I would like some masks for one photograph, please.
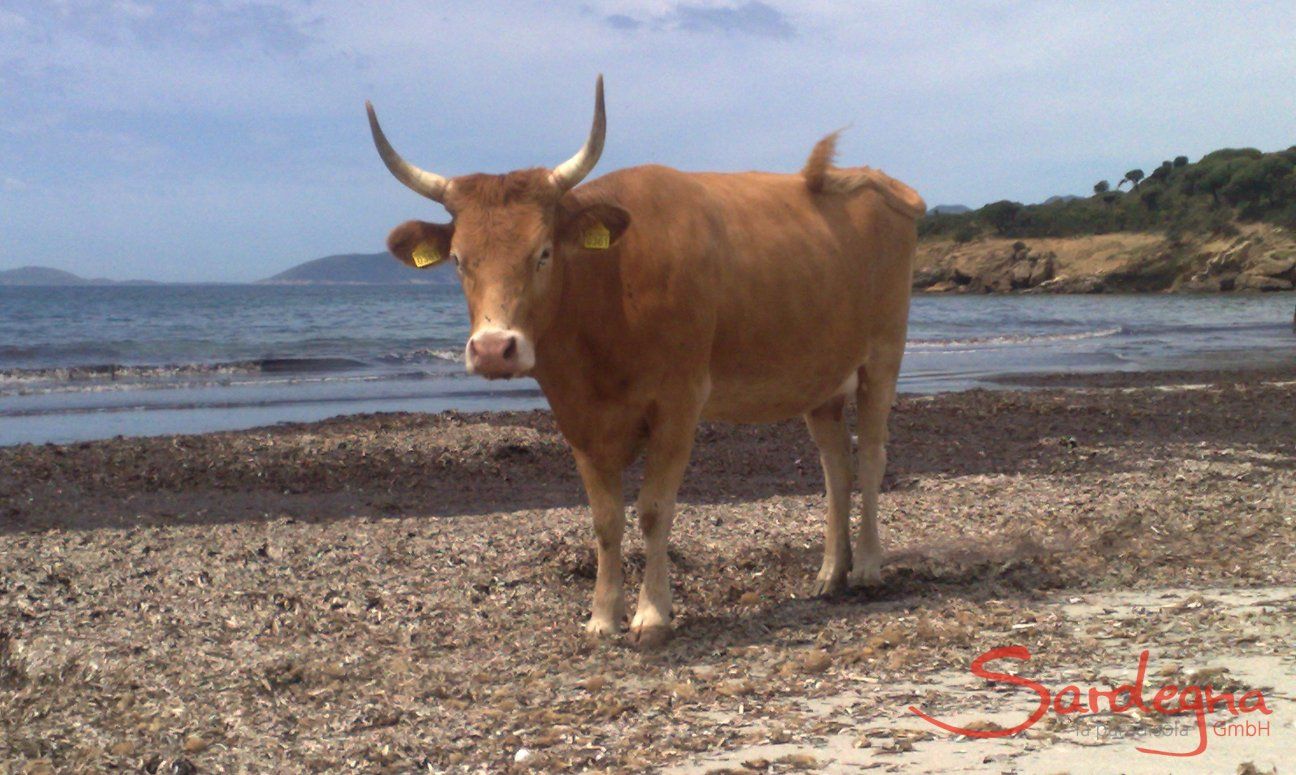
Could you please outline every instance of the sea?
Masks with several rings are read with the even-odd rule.
[[[462,351],[467,332],[466,306],[457,286],[383,286],[163,285],[153,286],[0,287],[0,445],[73,442],[113,437],[207,432],[304,421],[364,412],[527,409],[546,405],[536,383],[528,379],[490,382],[465,374]],[[913,298],[908,345],[899,386],[901,393],[927,393],[985,387],[1010,390],[1012,375],[1244,367],[1296,362],[1296,338],[1292,326],[1296,294],[1248,295],[993,295],[921,295]]]

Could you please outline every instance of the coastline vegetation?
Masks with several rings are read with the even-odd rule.
[[[1162,162],[1149,173],[1140,168],[1128,170],[1113,186],[1108,179],[1095,182],[1092,195],[1083,197],[1056,197],[1043,204],[1028,205],[1003,199],[966,212],[930,212],[919,223],[920,238],[950,238],[961,244],[982,237],[1032,238],[1085,236],[1118,232],[1162,231],[1173,241],[1206,234],[1229,236],[1237,234],[1237,223],[1268,223],[1296,230],[1296,145],[1285,150],[1266,153],[1253,148],[1215,150],[1193,164],[1183,155]]]

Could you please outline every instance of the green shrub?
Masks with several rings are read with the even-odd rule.
[[[1104,180],[1093,186],[1095,196],[1031,205],[1001,199],[972,212],[955,214],[934,213],[922,218],[917,228],[921,237],[948,236],[965,243],[990,230],[1000,236],[1014,238],[1063,237],[1123,231],[1163,229],[1181,239],[1193,234],[1235,232],[1234,218],[1296,226],[1296,146],[1268,155],[1254,148],[1220,149],[1191,164],[1183,155],[1162,163],[1145,177],[1139,168],[1128,170],[1120,184],[1135,183],[1130,192],[1113,191]]]

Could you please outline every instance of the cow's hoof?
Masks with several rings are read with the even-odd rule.
[[[861,567],[854,570],[849,577],[849,584],[853,587],[873,587],[880,586],[881,582],[881,562],[867,563]]]
[[[604,639],[617,635],[620,629],[620,625],[618,621],[593,617],[585,624],[585,631],[588,636],[594,639]]]
[[[668,618],[669,612],[664,618],[658,609],[649,607],[638,610],[630,626],[629,639],[634,646],[642,650],[650,650],[660,647],[670,640],[672,633]]]
[[[848,584],[848,577],[846,571],[827,571],[821,570],[813,586],[813,595],[820,597],[830,597],[838,595],[846,591]]]
[[[673,633],[670,626],[658,624],[649,626],[641,625],[632,626],[630,632],[630,641],[637,648],[643,650],[651,650],[659,648],[667,643],[672,637]]]

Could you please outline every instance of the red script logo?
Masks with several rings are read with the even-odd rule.
[[[1100,699],[1104,699],[1112,713],[1123,713],[1136,707],[1145,714],[1157,713],[1169,717],[1194,714],[1198,733],[1198,745],[1193,751],[1175,752],[1139,747],[1138,752],[1179,757],[1190,757],[1204,753],[1207,745],[1207,714],[1224,707],[1234,716],[1258,712],[1264,715],[1271,715],[1261,690],[1249,690],[1236,699],[1232,692],[1215,693],[1211,687],[1166,685],[1157,690],[1150,702],[1145,701],[1143,693],[1149,659],[1148,649],[1141,652],[1135,683],[1104,690],[1089,688],[1086,694],[1076,685],[1067,685],[1054,694],[1042,684],[1016,675],[988,671],[985,664],[1001,659],[1030,660],[1030,652],[1024,646],[1008,646],[993,649],[982,654],[971,662],[971,675],[990,681],[1002,682],[1031,689],[1039,695],[1040,701],[1034,712],[1018,725],[1007,729],[985,730],[964,729],[939,720],[912,706],[910,710],[921,718],[946,731],[975,738],[998,738],[1011,736],[1029,729],[1043,718],[1051,706],[1059,716],[1100,713]]]

